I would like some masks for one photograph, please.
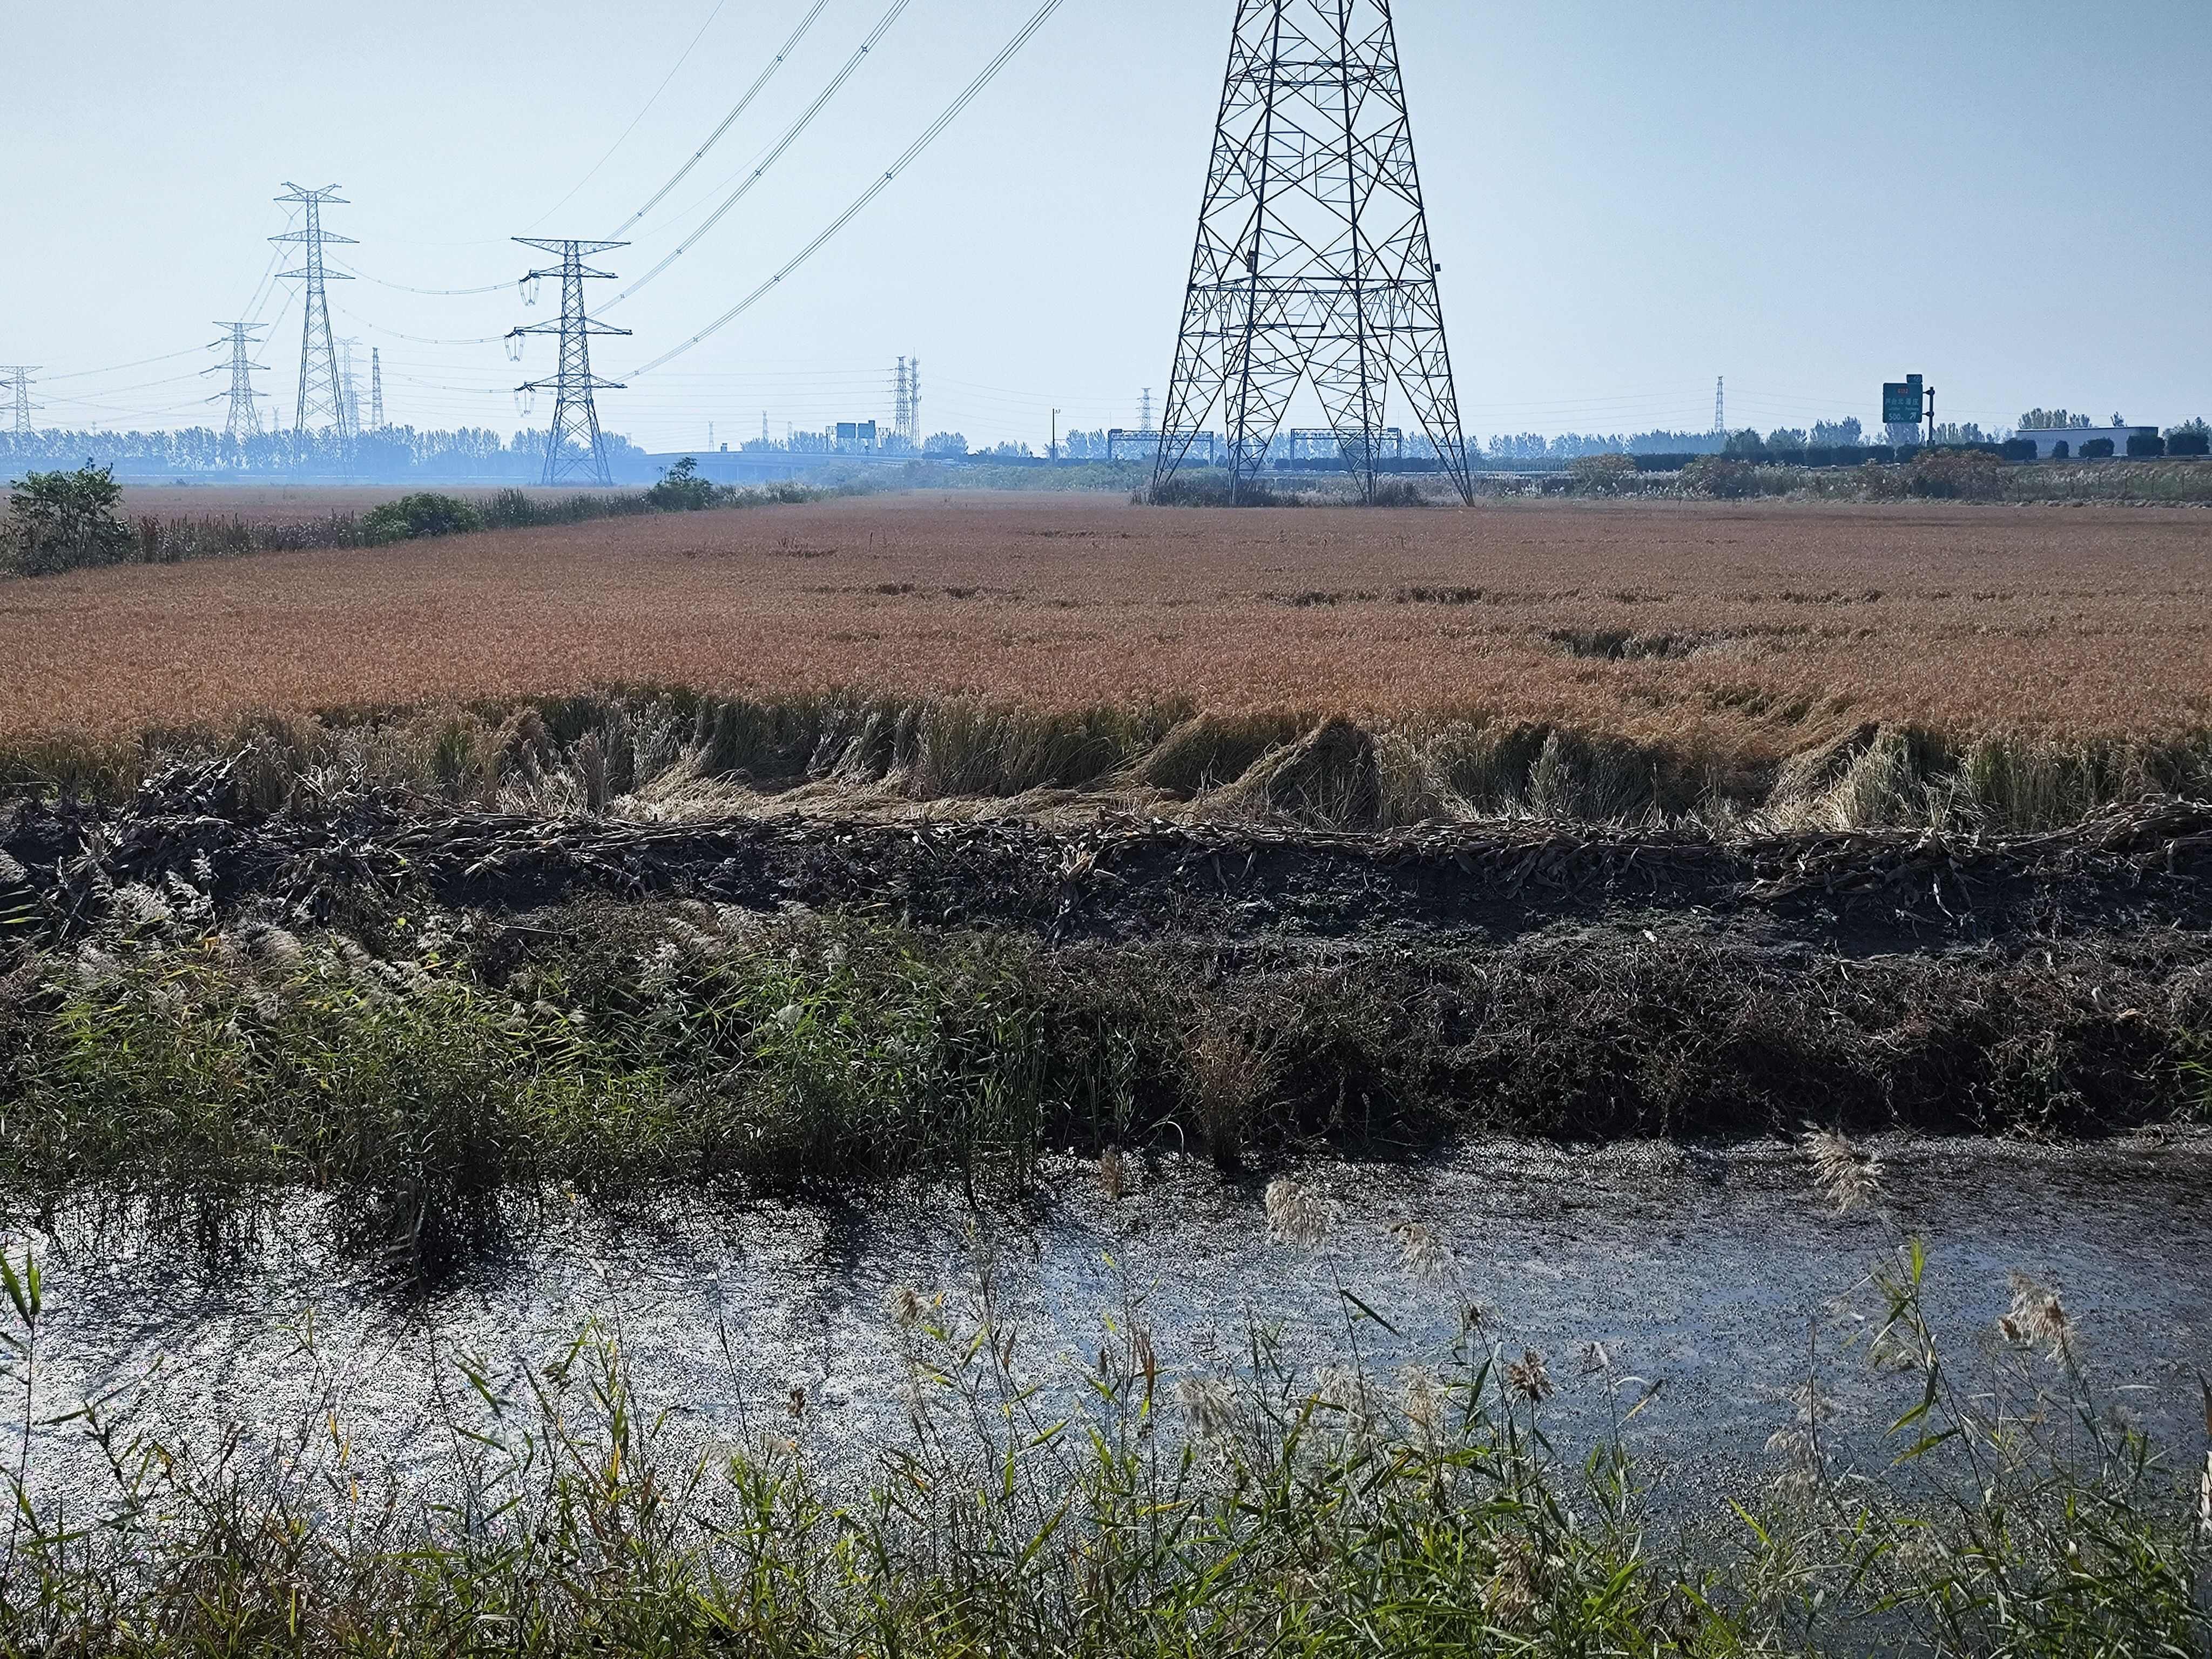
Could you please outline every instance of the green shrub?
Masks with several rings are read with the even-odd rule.
[[[2095,459],[2113,458],[2116,453],[2115,444],[2112,439],[2095,439],[2084,441],[2081,446],[2078,453],[2081,459]]]
[[[76,471],[30,472],[11,491],[9,519],[0,538],[0,566],[27,575],[49,574],[81,568],[128,562],[136,545],[132,532],[118,512],[122,493],[109,468],[88,464]]]
[[[663,472],[659,480],[646,492],[645,499],[654,509],[665,511],[694,511],[708,509],[722,502],[726,493],[710,480],[699,475],[696,459],[687,456]]]
[[[2160,459],[2167,453],[2167,442],[2163,437],[2138,434],[2129,437],[2125,451],[2130,459]]]
[[[370,545],[382,545],[409,540],[480,532],[487,527],[486,516],[476,506],[457,496],[425,491],[374,507],[362,520],[365,538]]]

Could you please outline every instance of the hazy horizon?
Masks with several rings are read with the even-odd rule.
[[[1718,5],[1508,7],[1406,0],[1396,17],[1468,435],[1709,428],[1715,376],[1727,376],[1729,426],[1769,428],[1850,415],[1873,426],[1881,380],[1920,371],[1938,388],[1941,418],[2001,427],[2037,404],[2163,425],[2211,410],[2201,89],[2212,81],[2212,10],[2162,4],[2101,15],[2030,3],[1747,10]],[[512,283],[536,257],[509,237],[605,234],[641,206],[702,142],[808,10],[812,0],[639,0],[613,28],[582,5],[386,8],[307,15],[257,0],[222,8],[226,23],[137,3],[100,9],[22,4],[10,21],[23,75],[0,122],[10,220],[0,362],[38,363],[42,427],[220,425],[224,381],[184,353],[257,304],[269,329],[258,384],[290,416],[300,349],[296,283],[269,283],[283,182],[344,186],[327,227],[359,241],[334,256],[367,279],[331,288],[337,333],[381,349],[390,418],[419,427],[523,427],[510,388],[552,368],[545,343],[512,365],[497,337],[531,320]],[[659,450],[846,420],[888,417],[894,358],[921,359],[924,429],[1044,446],[1054,407],[1062,429],[1137,425],[1140,391],[1164,396],[1233,8],[1131,0],[1114,9],[1066,6],[928,154],[767,301],[691,352],[600,399],[605,425]],[[1036,0],[913,0],[822,118],[696,248],[606,318],[635,336],[602,343],[596,367],[617,380],[680,343],[775,273],[881,173],[1029,16]],[[604,265],[635,282],[685,237],[818,93],[890,2],[834,0],[746,118]],[[381,283],[499,291],[435,297]],[[594,284],[599,310],[626,283]]]

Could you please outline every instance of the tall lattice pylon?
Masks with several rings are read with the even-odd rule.
[[[612,485],[593,394],[602,389],[625,389],[622,384],[597,378],[591,370],[589,340],[594,336],[628,336],[630,331],[591,320],[586,309],[583,283],[586,279],[614,280],[614,275],[584,265],[586,257],[629,246],[626,242],[514,238],[517,243],[558,255],[559,266],[530,272],[526,283],[557,276],[562,283],[562,313],[558,321],[518,327],[507,337],[517,343],[530,335],[558,335],[560,356],[556,378],[519,386],[518,393],[556,392],[556,406],[549,433],[543,483],[552,486],[584,475],[605,488]]]
[[[1156,468],[1155,489],[1171,480],[1218,409],[1226,425],[1232,491],[1259,469],[1298,388],[1310,375],[1348,466],[1372,501],[1391,381],[1397,381],[1465,500],[1474,498],[1389,0],[1240,0]]]
[[[380,349],[373,347],[371,367],[371,428],[381,432],[387,425],[381,376]]]
[[[343,415],[342,428],[347,436],[356,437],[362,429],[358,381],[352,349],[361,343],[356,338],[340,338],[337,343],[340,356],[341,400]]]
[[[900,446],[911,446],[912,407],[908,360],[902,356],[897,359],[895,376],[893,436]]]
[[[30,378],[42,366],[33,365],[0,365],[0,384],[4,384],[9,392],[12,406],[12,429],[15,435],[27,437],[33,434],[32,414],[40,407],[32,402],[30,395],[32,383]]]
[[[330,280],[352,280],[344,272],[328,272],[324,254],[326,245],[355,246],[353,240],[325,231],[321,222],[324,206],[349,204],[337,194],[337,185],[309,191],[287,180],[286,193],[276,200],[299,207],[303,214],[300,228],[270,239],[273,242],[301,245],[304,250],[301,268],[282,274],[286,279],[304,281],[304,322],[295,431],[304,434],[311,429],[333,429],[348,439],[353,435],[330,317],[325,285]]]
[[[210,349],[229,348],[229,363],[211,367],[206,373],[221,373],[227,367],[231,383],[227,393],[219,393],[206,401],[214,402],[228,399],[228,407],[225,431],[230,440],[240,442],[261,434],[257,392],[252,376],[264,367],[252,362],[252,354],[261,343],[254,336],[263,325],[242,322],[218,322],[216,325],[227,331],[223,338],[213,343]]]

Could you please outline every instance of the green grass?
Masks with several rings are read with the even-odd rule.
[[[1284,1182],[1268,1194],[1285,1249],[1331,1251],[1343,1319],[1333,1364],[1299,1370],[1255,1312],[1239,1352],[1163,1352],[1139,1299],[1101,1312],[1096,1360],[1039,1353],[1005,1320],[988,1249],[975,1280],[942,1294],[895,1291],[887,1308],[908,1420],[872,1447],[859,1480],[825,1477],[804,1390],[728,1440],[700,1446],[641,1395],[617,1336],[598,1327],[505,1389],[505,1367],[455,1357],[430,1430],[451,1452],[406,1477],[356,1449],[336,1381],[275,1422],[179,1433],[117,1395],[46,1425],[87,1437],[108,1478],[63,1506],[45,1502],[27,1421],[0,1579],[0,1640],[10,1653],[155,1658],[247,1654],[1123,1656],[1665,1655],[2189,1656],[2212,1644],[2212,1514],[2200,1522],[2193,1450],[2173,1459],[2109,1415],[2051,1292],[2021,1281],[1987,1374],[1963,1379],[1929,1330],[1919,1246],[1899,1237],[1847,1298],[1868,1315],[1866,1348],[1813,1358],[1795,1403],[1778,1405],[1765,1481],[1669,1492],[1636,1460],[1637,1418],[1658,1391],[1599,1349],[1574,1364],[1522,1348],[1426,1237],[1406,1241],[1416,1293],[1466,1309],[1449,1352],[1392,1376],[1361,1357],[1385,1335],[1378,1286],[1346,1285],[1323,1206]],[[1823,1368],[1872,1367],[1893,1400],[1888,1467],[1848,1474],[1830,1453]],[[48,1285],[9,1261],[8,1380],[30,1397],[53,1356]],[[1556,1394],[1585,1390],[1612,1425],[1580,1462],[1553,1443]]]
[[[261,922],[218,922],[207,899],[181,883],[118,890],[94,936],[0,957],[0,1191],[31,1198],[116,1191],[181,1204],[304,1187],[331,1192],[365,1235],[439,1250],[511,1195],[735,1181],[759,1189],[870,1181],[927,1170],[1018,1188],[1046,1149],[1159,1144],[1237,1161],[1318,1142],[1367,1153],[1417,1152],[1457,1134],[1504,1131],[1574,1139],[1764,1133],[1803,1121],[2064,1135],[2185,1120],[2212,1112],[2183,965],[2078,951],[1803,967],[1659,939],[1601,953],[1543,940],[1476,955],[1446,947],[1364,951],[1327,963],[1290,951],[1169,943],[1054,946],[1024,933],[932,932],[861,917],[768,920],[704,906],[588,902],[499,921],[356,894],[348,923],[294,935]]]

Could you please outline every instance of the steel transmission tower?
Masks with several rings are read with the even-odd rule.
[[[358,382],[352,350],[361,342],[353,338],[342,338],[337,343],[340,351],[340,371],[343,417],[341,423],[342,430],[348,438],[357,437],[362,430]]]
[[[29,436],[34,432],[30,416],[39,407],[30,400],[31,376],[41,365],[0,365],[0,384],[4,384],[12,393],[13,431],[16,436]]]
[[[1727,434],[1724,411],[1724,377],[1717,377],[1717,381],[1715,417],[1713,430],[1715,435],[1724,439]]]
[[[372,429],[381,431],[387,426],[381,377],[380,349],[372,347],[371,386]]]
[[[1155,431],[1154,400],[1152,387],[1146,386],[1143,391],[1140,401],[1140,414],[1139,434],[1150,435]]]
[[[532,394],[550,389],[556,394],[556,406],[549,433],[544,483],[552,486],[578,475],[587,476],[604,488],[612,485],[592,393],[599,389],[625,389],[621,384],[596,378],[591,370],[589,341],[592,336],[627,337],[630,331],[592,321],[586,313],[583,284],[586,279],[614,280],[613,274],[592,269],[581,263],[586,257],[629,246],[625,242],[515,238],[517,243],[558,255],[561,264],[556,268],[530,272],[526,283],[557,276],[562,286],[562,313],[558,321],[516,328],[507,337],[520,344],[522,337],[544,334],[559,336],[559,360],[556,379],[526,383],[516,391]]]
[[[228,392],[208,399],[209,403],[228,399],[228,407],[225,431],[230,440],[240,442],[261,434],[257,390],[251,377],[263,367],[252,362],[251,354],[261,343],[253,337],[262,325],[240,322],[216,323],[227,331],[227,338],[213,343],[213,349],[228,345],[230,350]],[[211,367],[206,373],[222,373],[222,366]]]
[[[1217,408],[1226,423],[1232,492],[1261,467],[1298,386],[1310,374],[1349,467],[1372,501],[1391,380],[1399,384],[1466,501],[1473,490],[1389,0],[1240,0],[1156,469],[1155,488],[1172,479]]]
[[[897,360],[896,373],[893,427],[895,438],[902,444],[911,444],[912,404],[908,360],[903,356]]]
[[[325,231],[320,216],[325,204],[349,204],[336,195],[337,185],[309,191],[287,180],[286,193],[276,200],[301,207],[305,216],[300,229],[270,239],[274,242],[301,245],[305,250],[301,268],[282,274],[287,279],[305,279],[303,338],[295,430],[303,434],[317,424],[338,430],[343,437],[351,436],[336,342],[331,326],[325,286],[327,280],[352,280],[344,273],[327,273],[325,259],[325,245],[355,246],[354,240]]]

